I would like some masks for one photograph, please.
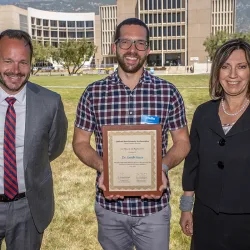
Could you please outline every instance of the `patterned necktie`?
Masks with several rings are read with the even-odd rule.
[[[16,115],[15,110],[13,106],[16,100],[16,99],[12,97],[9,97],[5,99],[6,101],[9,105],[7,109],[5,121],[4,134],[4,194],[11,199],[15,197],[18,192],[17,174],[16,161]]]

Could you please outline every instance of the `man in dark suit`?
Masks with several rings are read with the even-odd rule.
[[[5,238],[7,249],[16,250],[33,250],[40,249],[43,233],[46,228],[52,220],[54,212],[54,204],[53,183],[50,162],[58,157],[63,151],[65,145],[67,134],[67,120],[61,99],[58,94],[28,81],[30,74],[33,49],[30,37],[27,33],[19,30],[5,30],[0,35],[0,216],[0,241]]]

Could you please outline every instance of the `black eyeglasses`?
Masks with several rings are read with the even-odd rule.
[[[144,40],[137,40],[121,39],[120,38],[116,40],[115,43],[116,44],[118,43],[120,48],[123,49],[127,50],[128,49],[133,45],[131,44],[135,44],[136,49],[140,51],[145,51],[148,47],[148,42]]]

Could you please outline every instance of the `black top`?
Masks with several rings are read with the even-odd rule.
[[[242,115],[225,136],[218,113],[220,100],[207,102],[199,106],[195,112],[190,132],[191,150],[185,161],[183,175],[183,187],[184,191],[195,191],[195,195],[200,199],[202,203],[217,212],[232,213],[250,213],[250,107],[249,105]]]

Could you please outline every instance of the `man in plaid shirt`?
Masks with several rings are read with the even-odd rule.
[[[125,20],[117,26],[113,48],[119,65],[117,70],[111,75],[88,86],[81,97],[77,109],[73,145],[75,153],[84,164],[97,170],[97,184],[95,209],[98,222],[98,239],[104,250],[133,250],[135,245],[137,250],[169,250],[169,234],[171,213],[169,203],[169,185],[167,175],[167,171],[180,163],[188,153],[190,148],[183,98],[173,84],[150,74],[143,67],[150,51],[149,46],[149,30],[145,23],[135,18],[130,18]],[[102,133],[101,129],[103,125],[126,125],[141,124],[141,120],[144,115],[157,117],[162,127],[162,160],[163,172],[162,176],[161,197],[154,196],[132,197],[112,196],[104,197],[102,190],[106,189],[103,183],[103,163],[102,158],[103,154]],[[89,144],[93,131],[95,135],[96,150]],[[168,138],[169,130],[173,141],[173,145],[167,152]]]

